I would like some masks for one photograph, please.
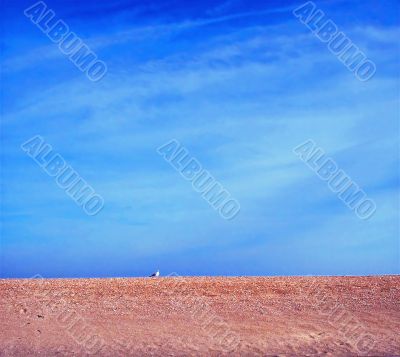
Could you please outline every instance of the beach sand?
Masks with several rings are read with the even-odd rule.
[[[395,356],[400,354],[400,276],[365,277],[186,277],[87,279],[12,279],[0,280],[0,356],[226,356]]]

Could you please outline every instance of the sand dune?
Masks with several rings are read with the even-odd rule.
[[[187,356],[273,356],[277,355],[292,356],[312,355],[321,356],[387,356],[400,355],[400,276],[383,276],[379,277],[338,277],[208,278],[188,278],[170,277],[166,278],[23,280],[0,280],[0,356]]]

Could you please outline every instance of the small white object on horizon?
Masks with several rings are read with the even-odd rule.
[[[157,272],[153,273],[150,277],[159,277],[160,273],[158,269]]]

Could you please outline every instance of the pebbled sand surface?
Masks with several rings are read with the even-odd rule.
[[[0,280],[0,356],[215,356],[400,356],[400,276],[379,276],[375,277],[226,277],[82,279],[42,279]]]

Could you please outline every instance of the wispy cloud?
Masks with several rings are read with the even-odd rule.
[[[126,17],[135,14],[135,6],[127,2],[113,2],[107,30],[94,26],[86,33],[88,44],[106,58],[109,70],[107,76],[97,84],[84,81],[53,44],[36,39],[24,50],[8,51],[4,64],[6,94],[2,127],[6,133],[4,140],[4,232],[7,261],[30,262],[29,269],[10,267],[4,275],[28,275],[39,267],[51,272],[67,269],[69,275],[90,271],[89,265],[100,264],[107,258],[111,274],[138,274],[153,264],[163,264],[167,269],[185,272],[188,261],[194,262],[192,274],[224,273],[225,266],[232,266],[235,274],[371,273],[372,269],[362,267],[373,257],[375,272],[395,272],[397,268],[396,251],[398,230],[395,219],[398,184],[396,144],[398,128],[398,79],[394,65],[398,60],[397,27],[386,23],[382,13],[379,22],[372,21],[368,12],[358,14],[365,19],[365,25],[343,23],[344,27],[377,64],[377,75],[367,83],[359,83],[317,40],[290,17],[291,4],[246,10],[241,2],[232,1],[209,6],[197,17],[182,4],[182,11],[167,19],[150,13],[141,23],[133,25]],[[20,151],[19,144],[35,134],[42,135],[104,196],[105,204],[101,216],[92,221],[79,215],[74,206]],[[363,226],[293,155],[292,148],[310,137],[319,142],[377,202],[376,218]],[[229,224],[219,221],[218,217],[158,155],[155,149],[172,137],[178,138],[241,202],[241,214]],[[352,10],[347,3],[329,2],[331,14]],[[42,253],[55,255],[59,263],[50,260],[45,265],[36,257]],[[90,9],[85,8],[74,20],[79,30],[83,18]],[[100,267],[93,275],[105,273],[106,268]],[[200,264],[210,258],[207,270]],[[33,36],[34,28],[28,28],[27,36]],[[112,19],[126,19],[116,25]],[[7,41],[13,41],[13,34],[8,34]]]

